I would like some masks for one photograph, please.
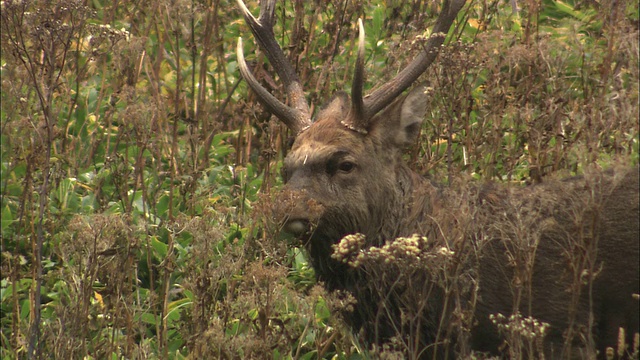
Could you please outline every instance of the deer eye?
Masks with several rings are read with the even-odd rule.
[[[342,150],[336,152],[327,160],[326,167],[326,172],[331,175],[336,175],[334,174],[340,173],[344,174],[349,173],[354,170],[357,164],[350,160],[351,158],[346,151]]]
[[[352,171],[355,167],[355,164],[352,162],[348,161],[344,161],[338,164],[338,170],[343,172],[348,173]]]

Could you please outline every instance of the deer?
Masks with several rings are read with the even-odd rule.
[[[639,321],[638,298],[640,278],[639,167],[619,166],[609,170],[592,169],[579,176],[547,180],[529,186],[512,186],[488,182],[439,185],[411,170],[403,159],[403,151],[416,142],[427,112],[428,85],[414,82],[432,65],[465,0],[443,0],[435,25],[421,52],[396,76],[367,95],[363,95],[365,52],[363,22],[358,20],[358,43],[350,95],[339,91],[313,115],[299,79],[274,36],[275,0],[261,0],[259,17],[255,17],[241,0],[236,0],[249,28],[280,80],[286,93],[286,102],[278,99],[260,84],[245,61],[242,38],[237,42],[237,58],[241,75],[261,103],[290,130],[295,140],[283,161],[283,187],[274,206],[283,230],[301,241],[319,280],[328,291],[355,299],[353,309],[345,311],[344,320],[373,348],[388,344],[410,358],[455,358],[477,354],[510,357],[637,357]]]

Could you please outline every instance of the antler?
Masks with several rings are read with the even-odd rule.
[[[351,124],[347,123],[343,123],[351,129],[362,133],[366,133],[366,125],[368,120],[365,113],[365,106],[363,100],[364,70],[365,42],[365,30],[361,19],[358,19],[359,37],[356,62],[354,72],[351,95],[352,102],[351,113],[349,117],[351,120]]]
[[[296,135],[311,125],[311,114],[299,79],[275,39],[273,28],[275,9],[275,0],[261,0],[260,13],[258,20],[251,14],[242,0],[237,0],[247,23],[250,27],[255,38],[284,84],[289,102],[292,106],[287,106],[266,90],[255,78],[245,62],[241,37],[238,41],[237,54],[241,73],[249,85],[269,110],[286,124]],[[369,121],[373,116],[388,105],[413,83],[434,61],[450,27],[466,0],[444,0],[443,7],[424,49],[411,63],[391,80],[378,88],[371,94],[363,98],[364,72],[364,28],[360,19],[358,20],[359,32],[359,41],[351,95],[352,103],[350,115],[345,125],[355,131],[366,133]]]
[[[244,58],[242,39],[238,38],[237,54],[240,71],[243,77],[258,97],[269,110],[286,124],[296,135],[307,127],[311,125],[311,115],[308,103],[306,101],[300,81],[293,68],[286,58],[282,50],[276,41],[273,30],[275,7],[275,0],[261,1],[260,12],[258,19],[253,16],[242,0],[236,0],[248,25],[249,25],[258,45],[262,48],[271,64],[283,82],[291,106],[286,105],[280,101],[261,85],[253,75],[249,69]]]
[[[434,61],[450,27],[458,13],[465,3],[465,0],[444,0],[443,7],[425,47],[423,51],[404,69],[391,80],[378,88],[372,93],[363,99],[362,94],[364,66],[363,54],[364,50],[364,31],[360,24],[360,37],[356,65],[352,87],[352,115],[350,119],[351,123],[349,127],[361,132],[365,132],[369,121],[373,116],[388,105],[414,82]]]

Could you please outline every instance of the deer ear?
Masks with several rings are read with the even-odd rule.
[[[333,97],[320,109],[315,119],[320,119],[328,117],[337,117],[344,114],[348,113],[349,109],[349,98],[347,94],[342,91],[335,93]]]
[[[426,113],[426,93],[427,89],[426,85],[422,84],[413,89],[409,94],[392,104],[375,117],[372,122],[372,132],[383,141],[389,141],[400,148],[404,148],[413,144],[419,135],[420,129]]]
[[[396,135],[396,142],[398,143],[402,142],[403,146],[409,146],[415,142],[419,134],[421,126],[426,114],[427,108],[426,93],[427,89],[425,85],[421,84],[412,90],[403,101],[400,113],[400,128],[399,134]]]

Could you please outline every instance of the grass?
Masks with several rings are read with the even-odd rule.
[[[238,36],[245,38],[245,50],[258,78],[282,100],[283,92],[231,1],[90,2],[2,1],[1,64],[1,277],[1,358],[8,358],[323,358],[356,359],[368,357],[369,351],[340,321],[340,310],[354,306],[347,295],[324,292],[298,245],[283,239],[269,217],[271,196],[280,186],[279,171],[288,135],[282,125],[270,117],[239,77],[234,49]],[[461,174],[500,181],[537,182],[551,172],[578,173],[590,163],[605,166],[620,159],[638,163],[638,3],[631,1],[603,3],[546,0],[517,2],[518,12],[508,2],[473,0],[462,13],[437,63],[422,78],[432,86],[428,118],[420,140],[406,157],[417,171],[447,182]],[[311,102],[317,107],[336,90],[349,90],[357,17],[364,17],[367,34],[367,90],[393,76],[421,47],[420,37],[432,26],[438,4],[373,2],[279,3],[276,35],[296,67]],[[257,1],[248,1],[249,8],[258,9]]]

